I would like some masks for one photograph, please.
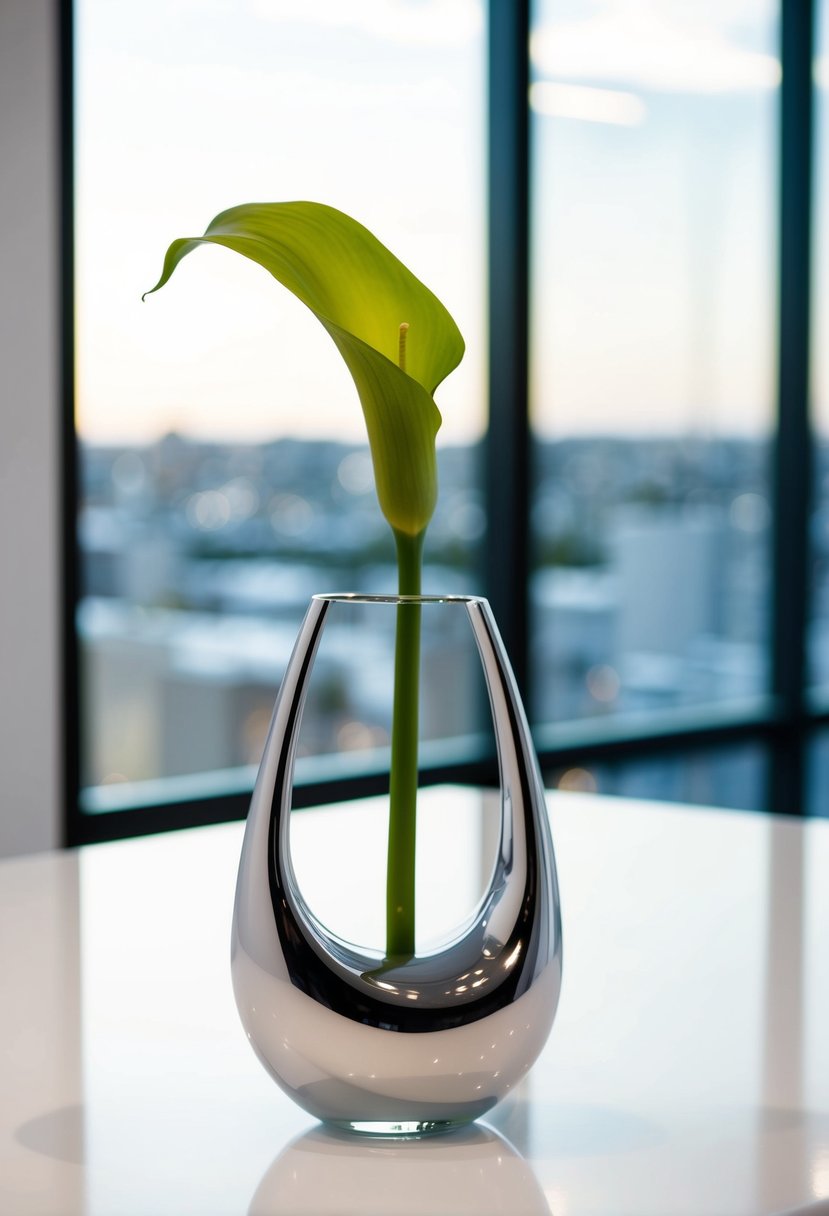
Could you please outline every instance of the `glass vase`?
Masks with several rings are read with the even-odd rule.
[[[560,903],[552,842],[538,762],[512,673],[489,606],[481,598],[320,595],[311,600],[277,699],[246,826],[237,886],[232,935],[232,978],[237,1005],[249,1042],[271,1076],[302,1108],[323,1121],[360,1132],[401,1136],[445,1130],[476,1119],[509,1093],[529,1069],[547,1039],[558,1003],[562,960]],[[399,891],[391,883],[386,893],[385,849],[400,803],[394,792],[383,803],[316,812],[291,811],[297,751],[319,747],[326,721],[351,705],[361,706],[360,719],[346,718],[333,738],[389,741],[398,782],[412,747],[401,742],[401,719],[408,719],[421,760],[441,749],[440,738],[490,725],[500,778],[493,814],[482,810],[477,848],[455,838],[471,793],[457,786],[417,792],[418,840],[417,848],[418,931],[409,946],[390,948]],[[307,825],[309,816],[322,816],[316,842],[302,854],[292,823]],[[354,914],[375,889],[381,891],[362,920]],[[402,685],[412,674],[404,714],[399,703]],[[461,728],[445,726],[452,713],[461,715]],[[473,900],[467,910],[458,906],[458,892]],[[315,870],[327,874],[314,893]]]

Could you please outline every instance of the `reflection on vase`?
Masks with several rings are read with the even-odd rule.
[[[391,1211],[402,1216],[446,1216],[494,1216],[503,1213],[512,1216],[550,1216],[550,1209],[534,1172],[512,1145],[491,1128],[476,1124],[439,1139],[399,1140],[359,1139],[328,1128],[316,1127],[291,1142],[276,1158],[261,1181],[251,1201],[248,1216],[385,1216]]]
[[[395,1135],[440,1131],[478,1118],[515,1089],[543,1048],[556,1012],[561,982],[561,925],[557,879],[543,786],[523,708],[488,603],[471,597],[317,596],[311,603],[282,685],[249,814],[240,866],[233,926],[232,975],[237,1004],[249,1041],[271,1075],[299,1104],[317,1118],[362,1132]],[[303,713],[326,636],[347,619],[352,649],[367,641],[370,655],[393,635],[402,617],[415,611],[426,654],[435,635],[449,637],[452,656],[469,654],[490,704],[500,772],[500,826],[490,876],[477,906],[439,942],[409,953],[387,954],[376,943],[345,940],[337,924],[324,923],[308,904],[292,863],[289,829],[294,760]],[[377,681],[377,664],[366,663],[373,687],[392,688],[395,680]],[[458,856],[458,877],[479,859]],[[421,693],[428,700],[428,679],[422,678]],[[451,793],[444,814],[453,817]],[[361,879],[348,875],[352,888]]]

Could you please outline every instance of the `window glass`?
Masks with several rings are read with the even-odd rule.
[[[766,759],[762,749],[753,743],[716,749],[696,750],[685,753],[561,767],[547,774],[547,784],[553,788],[584,792],[593,792],[652,800],[760,811],[765,808]]]
[[[809,746],[807,771],[808,777],[807,812],[810,815],[829,818],[829,731],[823,730],[815,734]]]
[[[813,172],[814,179],[813,250],[813,316],[811,352],[812,400],[815,450],[812,529],[811,614],[808,642],[809,682],[825,689],[829,684],[829,238],[829,214],[829,126],[826,97],[829,84],[829,14],[825,1],[817,6],[816,48],[814,77],[815,91],[815,126]]]
[[[200,233],[215,213],[240,202],[308,198],[336,205],[365,223],[445,301],[467,339],[468,357],[436,395],[445,420],[439,443],[440,503],[427,539],[425,591],[476,591],[477,549],[484,526],[477,453],[484,425],[483,248],[483,15],[480,0],[443,0],[418,5],[262,0],[196,5],[187,0],[78,0],[76,7],[76,219],[77,421],[81,450],[79,527],[82,593],[78,616],[82,664],[82,784],[91,788],[241,766],[258,760],[276,688],[310,594],[325,590],[396,590],[393,545],[376,502],[359,403],[345,367],[316,320],[257,267],[224,250],[200,249],[162,292],[141,305],[141,293],[154,283],[170,239]]]
[[[538,723],[752,698],[768,687],[769,445],[773,406],[776,126],[779,73],[776,8],[766,0],[688,3],[677,0],[536,0],[532,36],[533,205],[532,414],[535,441],[532,612],[536,680],[532,711]]]

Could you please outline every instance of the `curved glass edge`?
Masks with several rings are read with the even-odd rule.
[[[427,605],[448,603],[467,604],[484,604],[488,602],[485,597],[474,595],[415,595],[371,594],[342,592],[340,593],[319,593],[312,596],[312,602],[363,604],[386,604],[395,605],[404,604]]]
[[[443,1134],[468,1127],[471,1121],[467,1118],[457,1118],[444,1120],[422,1120],[380,1121],[358,1120],[326,1120],[322,1123],[326,1129],[388,1140],[408,1140]]]

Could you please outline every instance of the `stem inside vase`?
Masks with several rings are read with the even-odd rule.
[[[386,900],[387,952],[389,957],[414,955],[415,950],[415,887],[416,811],[418,780],[419,692],[421,609],[420,604],[401,604],[397,606],[391,752],[389,826]],[[421,591],[421,569],[424,532],[415,537],[395,531],[399,579],[399,595],[419,595]]]

